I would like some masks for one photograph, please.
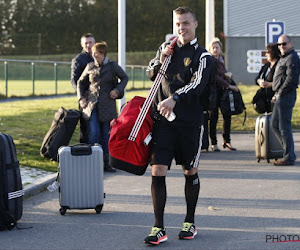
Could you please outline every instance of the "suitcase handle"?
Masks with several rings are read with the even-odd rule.
[[[259,143],[261,147],[264,141],[264,136],[262,132],[263,131],[260,131],[259,142]]]
[[[76,156],[86,155],[90,155],[92,154],[92,150],[91,145],[87,144],[77,144],[73,146],[71,146],[71,155]]]

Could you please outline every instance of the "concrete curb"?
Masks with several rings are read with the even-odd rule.
[[[47,186],[51,184],[56,180],[57,174],[58,173],[53,173],[31,184],[25,185],[24,190],[24,198],[28,198],[29,197],[37,194],[45,189],[46,189]]]

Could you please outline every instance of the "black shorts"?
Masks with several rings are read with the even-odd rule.
[[[174,157],[177,165],[182,165],[188,170],[192,168],[197,168],[199,163],[201,148],[201,144],[203,132],[203,126],[192,126],[173,124],[170,122],[166,122],[156,121],[153,127],[152,134],[153,138],[152,139],[151,158],[150,165],[167,165],[169,170]]]

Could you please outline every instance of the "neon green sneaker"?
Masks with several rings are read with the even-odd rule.
[[[181,231],[178,236],[179,239],[192,239],[197,235],[197,231],[195,225],[193,223],[185,222],[183,223],[183,227]]]
[[[157,245],[162,242],[166,241],[168,239],[166,233],[165,229],[164,228],[152,227],[151,233],[144,239],[144,243],[149,244]]]

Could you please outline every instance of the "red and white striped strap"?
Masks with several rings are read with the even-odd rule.
[[[137,118],[130,134],[128,138],[128,140],[133,141],[137,138],[138,133],[145,118],[148,111],[151,106],[153,101],[164,75],[171,60],[171,55],[167,57],[166,57],[157,75],[148,95],[143,105]],[[175,37],[172,42],[171,47],[173,48],[175,45],[177,41],[178,37]]]

